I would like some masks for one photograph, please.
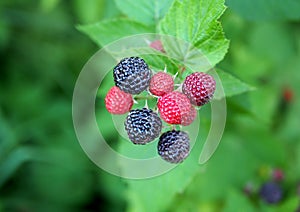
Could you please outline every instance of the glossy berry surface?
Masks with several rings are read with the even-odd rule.
[[[175,91],[168,93],[163,96],[158,100],[158,104],[157,104],[161,118],[166,122],[170,124],[182,124],[184,118],[190,114],[191,106],[189,99],[183,94],[179,92]]]
[[[179,131],[173,130],[172,131],[168,131],[162,134],[159,139],[157,150],[158,150],[158,154],[166,161],[172,163],[180,163],[189,155],[190,149],[190,141],[189,137],[187,133],[183,131]]]
[[[162,128],[162,122],[157,113],[154,112],[150,109],[145,108],[141,109],[131,110],[126,119],[125,124],[125,128],[127,132],[129,139],[135,144],[144,144],[148,143],[152,141],[159,136]]]
[[[172,92],[174,89],[174,84],[173,77],[170,75],[164,72],[159,72],[155,74],[152,77],[150,81],[149,90],[152,94],[158,96],[162,96],[167,93]]]
[[[193,105],[191,105],[190,111],[188,115],[182,117],[182,120],[181,125],[185,126],[189,126],[188,125],[192,124],[195,119],[197,115],[197,112]]]
[[[268,182],[264,184],[263,184],[260,190],[260,195],[262,199],[266,202],[270,204],[273,204],[279,202],[282,198],[282,190],[279,186],[279,185],[273,182]]]
[[[209,102],[212,98],[215,91],[216,86],[216,82],[212,76],[202,72],[196,72],[187,76],[183,84],[182,89],[183,93],[188,97],[192,104],[197,106],[201,106]]]
[[[116,114],[123,114],[129,112],[133,104],[133,99],[131,95],[131,94],[126,93],[115,86],[113,86],[108,92],[105,98],[105,106],[109,113]]]
[[[146,63],[142,58],[136,57],[132,57],[128,58],[125,58],[120,61],[114,69],[113,71],[113,75],[115,83],[115,85],[125,92],[132,94],[138,94],[145,90],[149,86],[151,75],[151,71]]]

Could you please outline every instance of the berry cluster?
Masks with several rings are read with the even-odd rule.
[[[264,178],[264,182],[259,185],[256,185],[251,182],[249,182],[245,185],[244,190],[245,194],[253,200],[258,198],[259,196],[259,200],[267,204],[280,204],[280,202],[284,199],[285,195],[285,188],[284,190],[282,186],[285,184],[283,181],[285,179],[285,175],[282,169],[278,168],[269,169],[271,168],[269,167],[262,167],[261,169],[267,170],[267,172],[260,172],[260,178]]]
[[[108,92],[105,98],[105,104],[108,111],[113,114],[123,114],[128,113],[124,124],[129,138],[134,144],[144,145],[154,140],[159,137],[159,141],[157,147],[158,154],[166,161],[173,163],[180,163],[189,155],[190,149],[190,141],[189,136],[186,132],[179,130],[175,130],[174,125],[180,125],[185,126],[189,125],[195,120],[197,113],[195,107],[204,105],[210,101],[215,91],[215,81],[212,76],[201,72],[195,72],[186,77],[183,83],[175,91],[174,77],[167,73],[162,71],[153,74],[148,65],[142,58],[138,57],[123,58],[113,69],[113,74],[115,85]],[[134,98],[138,99],[142,96],[136,96],[141,93],[147,91],[147,98],[157,98],[157,107],[159,114],[147,106],[141,109],[132,109]],[[162,133],[163,124],[162,120],[166,123],[172,125],[170,129]],[[178,91],[182,88],[182,92]]]

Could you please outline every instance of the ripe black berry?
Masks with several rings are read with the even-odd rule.
[[[168,131],[162,134],[159,139],[158,146],[158,154],[165,160],[171,163],[180,163],[189,155],[190,145],[190,140],[188,135],[186,132],[173,130],[172,131]]]
[[[279,186],[279,185],[273,182],[268,182],[264,184],[263,184],[260,190],[260,195],[263,200],[268,203],[273,204],[279,202],[282,198],[282,190]]]
[[[145,90],[149,85],[151,76],[151,71],[146,63],[142,58],[136,57],[132,57],[128,58],[125,58],[120,61],[115,68],[114,67],[113,73],[115,84],[118,87],[125,92],[132,94],[138,94]]]
[[[162,127],[162,122],[157,113],[154,112],[150,109],[145,108],[141,109],[131,110],[128,115],[125,122],[125,128],[129,137],[130,140],[135,144],[144,144],[148,143],[158,137],[161,131]]]

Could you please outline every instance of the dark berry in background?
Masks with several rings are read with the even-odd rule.
[[[150,109],[145,108],[141,109],[131,110],[126,119],[125,124],[125,128],[127,132],[129,139],[135,144],[144,144],[148,143],[152,141],[159,136],[162,128],[162,122],[157,113],[154,112]]]
[[[263,184],[261,188],[260,189],[260,195],[261,199],[265,201],[265,202],[270,204],[274,204],[278,202],[282,199],[282,190],[280,186],[277,183],[273,182],[268,182],[264,184]]]
[[[146,63],[142,58],[136,57],[132,57],[128,58],[125,58],[120,61],[114,69],[113,71],[113,75],[115,83],[115,85],[121,89],[123,91],[132,94],[138,94],[145,90],[146,90],[149,85],[151,77],[151,71]]]
[[[162,134],[159,139],[158,146],[158,153],[162,158],[168,162],[173,163],[180,163],[189,155],[190,149],[190,141],[189,137],[187,133],[183,131],[179,131],[173,130],[172,131],[168,131]]]

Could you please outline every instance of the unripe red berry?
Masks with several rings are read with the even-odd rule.
[[[159,72],[155,74],[152,77],[150,81],[149,90],[152,94],[158,96],[162,96],[167,93],[172,92],[174,89],[174,84],[173,77],[170,75],[164,72]]]
[[[179,92],[175,91],[168,93],[158,99],[158,107],[161,118],[166,122],[170,124],[182,124],[184,120],[185,117],[190,115],[191,107],[191,105],[189,99],[183,94]]]
[[[118,87],[114,86],[108,91],[108,92],[105,98],[105,105],[108,111],[109,112],[113,114],[123,114],[129,112],[133,104],[133,99],[131,95],[119,89]]]

